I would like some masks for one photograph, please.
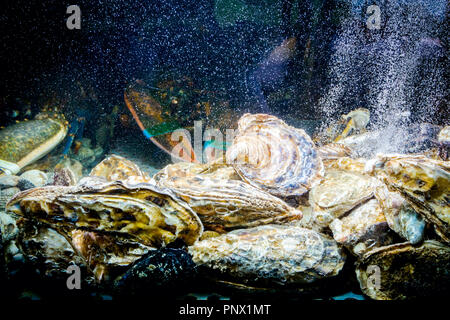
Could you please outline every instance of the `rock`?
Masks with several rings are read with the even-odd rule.
[[[28,180],[24,179],[20,179],[18,184],[17,187],[18,188],[22,191],[23,191],[37,187],[34,184]]]
[[[96,162],[97,158],[98,158],[103,154],[103,150],[101,147],[97,147],[94,149],[85,145],[86,144],[82,144],[82,146],[81,146],[76,154],[72,154],[71,157],[81,162],[85,167],[91,165]]]
[[[52,177],[52,185],[59,186],[71,186],[75,185],[77,180],[76,179],[75,175],[70,168],[62,168],[60,169],[55,169],[55,171]]]
[[[76,158],[81,161],[83,161],[94,156],[95,156],[95,154],[93,150],[87,147],[83,146],[82,145],[76,154]]]
[[[93,150],[95,157],[98,157],[103,154],[103,148],[99,146],[97,147]]]
[[[41,187],[45,185],[47,181],[47,176],[44,172],[37,170],[29,170],[20,175],[20,179],[25,179],[32,183],[35,187]]]
[[[82,164],[78,161],[67,157],[62,161],[55,166],[54,171],[49,177],[49,181],[51,181],[51,184],[54,185],[65,186],[74,185],[82,178],[83,174],[82,175],[83,168]]]
[[[83,138],[80,140],[82,147],[84,147],[90,149],[91,149],[91,139],[87,138]]]
[[[154,294],[168,293],[173,295],[173,290],[179,291],[183,287],[187,288],[186,284],[194,278],[196,274],[196,267],[190,255],[183,249],[164,248],[157,250],[152,250],[131,265],[125,273],[115,281],[115,285],[118,290],[127,294],[132,294],[141,293],[148,294],[150,290],[155,292]]]
[[[0,177],[0,189],[4,189],[17,186],[18,183],[20,178],[18,176],[12,175],[6,175]]]
[[[3,211],[4,211],[6,204],[12,196],[13,196],[17,193],[20,192],[20,189],[16,187],[13,187],[1,190],[0,191],[0,212]]]
[[[2,240],[4,244],[11,241],[15,239],[18,233],[18,230],[16,222],[17,218],[14,215],[3,212],[0,212],[0,232],[2,236]]]

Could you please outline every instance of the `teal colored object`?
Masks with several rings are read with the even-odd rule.
[[[176,122],[166,122],[159,124],[143,130],[143,134],[148,138],[165,134],[172,132],[180,128],[179,124]]]
[[[211,148],[213,148],[221,150],[226,151],[228,147],[229,146],[232,144],[228,142],[224,142],[220,143],[215,141],[217,140],[209,140],[204,142],[204,149]]]

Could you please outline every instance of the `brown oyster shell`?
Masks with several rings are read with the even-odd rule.
[[[357,263],[356,274],[362,290],[365,294],[373,299],[382,300],[402,299],[422,297],[448,297],[450,280],[450,247],[434,240],[428,240],[423,242],[420,246],[413,245],[407,242],[374,249],[366,253],[362,259]],[[377,284],[377,277],[379,281]]]
[[[325,166],[326,170],[333,169],[343,170],[361,174],[367,174],[366,167],[368,160],[361,158],[354,159],[349,157],[338,157],[334,158],[328,158],[323,161]]]
[[[240,178],[235,171],[233,167],[218,161],[210,163],[202,164],[203,163],[181,162],[167,165],[153,176],[154,181],[158,182],[166,179],[175,177],[179,178],[192,177],[199,175],[206,176],[213,178],[228,180],[240,180]]]
[[[299,284],[310,283],[320,279],[337,275],[344,265],[345,256],[335,241],[319,233],[309,229],[282,225],[267,225],[253,228],[236,230],[222,235],[197,242],[188,249],[196,264],[219,272],[219,274],[238,283],[255,284],[270,287],[277,284]]]
[[[335,239],[339,243],[344,245],[354,254],[360,256],[365,252],[376,247],[384,246],[393,243],[393,238],[382,210],[376,199],[371,199],[352,210],[348,215],[335,220],[329,225]]]
[[[433,224],[438,235],[445,241],[450,243],[450,163],[447,161],[442,161],[426,158],[428,157],[417,155],[380,155],[373,163],[373,170],[378,178],[382,180],[389,188],[390,190],[399,192],[411,205],[415,210],[422,215],[428,222]]]
[[[386,185],[382,184],[375,189],[375,196],[381,207],[389,227],[404,239],[414,244],[419,243],[423,240],[426,223],[422,216],[416,212],[412,206],[397,192],[393,192],[389,191]]]
[[[250,184],[277,196],[298,196],[303,194],[320,181],[323,175],[323,165],[312,140],[302,129],[293,128],[274,116],[263,114],[245,114],[240,119],[238,125],[238,132],[233,141],[232,145],[227,149],[226,156],[227,163],[232,164],[236,171],[243,180]]]
[[[50,278],[67,278],[66,269],[73,263],[77,264],[80,268],[85,269],[86,267],[83,260],[79,257],[66,238],[55,230],[43,224],[28,220],[11,213],[0,212],[0,227],[4,249],[5,259],[5,265],[8,271],[13,274],[22,269],[26,264],[29,270],[34,270],[38,272],[41,277]]]
[[[123,181],[128,179],[130,181],[132,178],[134,183],[144,182],[148,182],[152,179],[133,162],[123,157],[116,155],[110,155],[103,160],[92,169],[89,175],[91,176],[102,177],[109,181]]]
[[[173,192],[181,199],[186,202],[193,211],[197,213],[206,229],[222,232],[233,229],[251,227],[265,224],[276,223],[284,223],[289,221],[301,219],[303,214],[298,210],[289,206],[282,200],[248,184],[239,180],[232,180],[218,179],[214,178],[209,175],[203,175],[199,174],[191,177],[174,177],[163,179],[159,179],[158,185],[169,189]]]
[[[327,171],[324,178],[321,183],[311,189],[309,196],[309,200],[314,212],[314,223],[324,227],[328,226],[331,221],[342,216],[360,204],[373,197],[375,188],[379,183],[375,178],[357,173],[341,170],[336,170],[332,169]]]
[[[100,233],[77,229],[73,230],[55,229],[46,224],[23,218],[11,213],[1,213],[0,218],[0,229],[5,237],[3,241],[7,248],[5,251],[7,268],[12,272],[18,271],[21,267],[17,262],[27,263],[28,269],[34,270],[45,279],[67,279],[67,268],[74,263],[84,271],[88,271],[88,277],[87,281],[92,283],[93,278],[99,281],[110,280],[122,272],[129,265],[153,248],[141,244],[135,241],[115,235],[113,236]]]
[[[49,224],[53,227],[71,229],[82,228],[88,231],[110,233],[130,238],[145,245],[159,247],[174,241],[179,238],[189,245],[195,242],[201,235],[203,228],[198,216],[183,203],[175,200],[170,190],[162,190],[152,184],[129,184],[125,182],[105,182],[99,179],[91,178],[83,178],[77,186],[69,187],[50,186],[32,189],[19,193],[8,202],[7,210],[30,219],[39,221]]]
[[[148,252],[155,249],[132,240],[115,235],[102,234],[102,233],[76,229],[65,234],[71,245],[82,260],[87,265],[97,281],[107,281],[112,280],[121,273],[125,271],[127,267]]]

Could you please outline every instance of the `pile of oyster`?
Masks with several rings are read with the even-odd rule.
[[[7,271],[11,272],[21,264],[35,269],[41,277],[67,278],[67,269],[74,264],[80,267],[91,285],[106,285],[112,288],[132,288],[138,284],[150,288],[156,283],[169,284],[172,279],[196,275],[239,290],[282,292],[289,289],[293,295],[324,288],[344,273],[345,265],[353,271],[348,276],[358,280],[363,294],[374,299],[398,299],[448,294],[450,275],[450,162],[417,154],[381,154],[371,158],[357,158],[356,144],[347,145],[341,135],[339,141],[318,146],[302,129],[294,128],[274,116],[263,114],[244,114],[239,121],[237,133],[224,158],[205,164],[180,162],[168,165],[151,178],[130,160],[114,155],[107,157],[75,185],[64,181],[56,185],[34,188],[16,194],[6,205],[6,213],[0,213],[0,222],[4,258]]]

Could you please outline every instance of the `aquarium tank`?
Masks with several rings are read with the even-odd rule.
[[[96,301],[150,298],[181,302],[181,307],[172,310],[175,314],[211,316],[208,307],[197,309],[197,301],[275,301],[391,300],[448,298],[450,291],[450,143],[448,34],[449,2],[442,0],[124,0],[5,1],[1,16],[0,174],[0,296],[17,300],[45,300],[73,297]],[[221,315],[246,314],[270,315],[270,304],[220,308]]]

